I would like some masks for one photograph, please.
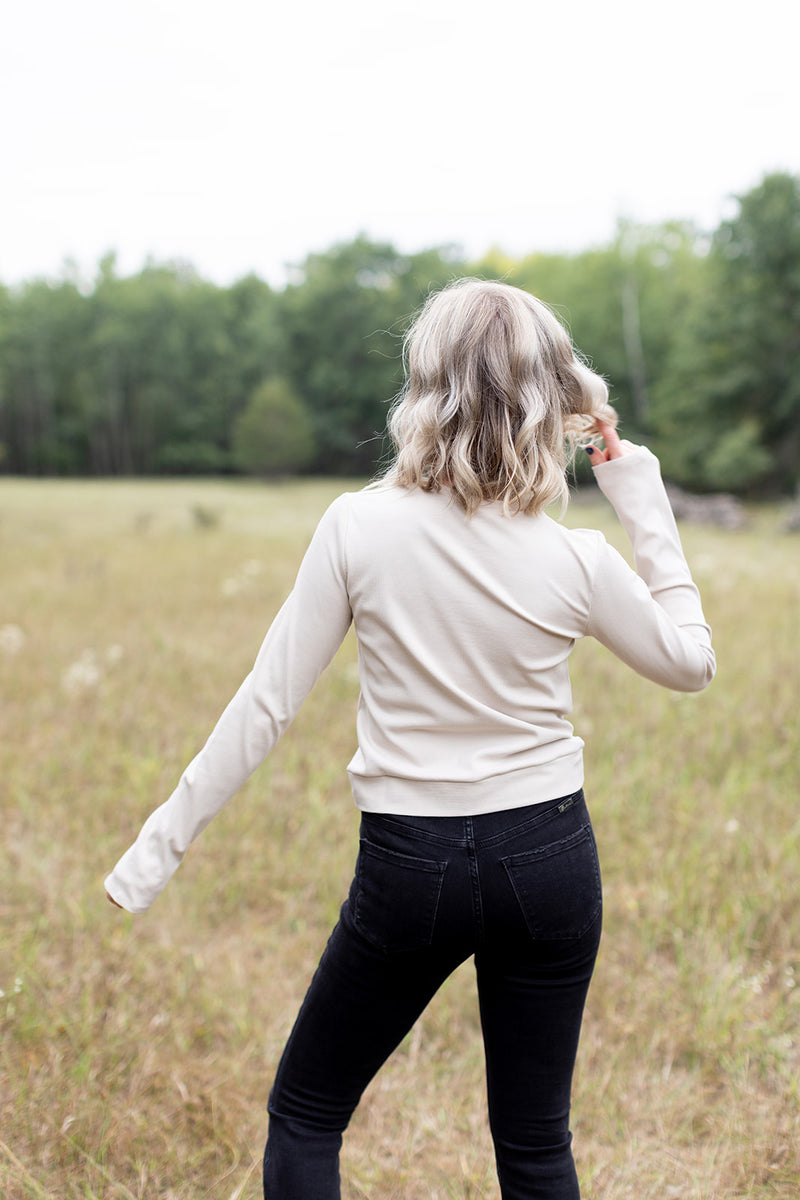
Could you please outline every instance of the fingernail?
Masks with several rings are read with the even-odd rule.
[[[586,446],[585,449],[587,454],[591,455],[590,456],[594,454],[595,450],[596,449],[592,446]]]

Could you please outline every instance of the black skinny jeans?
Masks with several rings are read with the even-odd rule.
[[[571,1150],[569,1119],[571,1082],[585,1000],[599,944],[602,906],[600,874],[593,834],[582,792],[544,804],[467,818],[363,815],[355,878],[287,1043],[270,1097],[270,1130],[263,1164],[266,1200],[338,1200],[340,1138],[367,1084],[410,1029],[448,974],[474,953],[486,1062],[490,1124],[503,1200],[578,1200],[579,1190]]]

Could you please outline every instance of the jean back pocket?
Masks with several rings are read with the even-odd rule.
[[[531,936],[537,940],[577,939],[583,936],[596,921],[602,910],[602,891],[599,864],[591,825],[586,824],[564,838],[537,848],[506,857],[501,860],[518,901]]]
[[[380,949],[389,952],[415,950],[430,944],[433,936],[441,891],[447,863],[407,855],[361,838],[351,896],[351,904],[354,923],[363,936]]]

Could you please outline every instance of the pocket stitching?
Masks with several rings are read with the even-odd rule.
[[[360,842],[360,849],[368,855],[383,861],[396,864],[409,869],[415,869],[432,873],[443,872],[448,863],[436,860],[422,859],[412,856],[372,843],[361,837]]]

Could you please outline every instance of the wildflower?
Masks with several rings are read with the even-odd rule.
[[[264,569],[263,563],[255,559],[251,559],[242,564],[237,574],[224,580],[221,586],[222,594],[227,597],[235,596],[249,589],[256,577],[261,574]]]
[[[770,960],[766,960],[762,965],[762,969],[752,976],[740,980],[740,987],[751,991],[757,995],[762,993],[765,986],[768,982],[772,973],[773,965]]]
[[[62,674],[62,688],[69,696],[76,696],[94,690],[100,682],[102,673],[93,650],[88,649],[84,651],[80,658],[70,665]]]
[[[0,652],[10,657],[19,653],[23,648],[27,639],[23,630],[17,624],[6,624],[0,628]]]

